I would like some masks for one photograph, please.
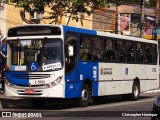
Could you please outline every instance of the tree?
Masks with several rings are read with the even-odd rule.
[[[28,12],[32,17],[36,11],[36,13],[42,13],[42,15],[45,11],[45,7],[48,7],[53,11],[49,12],[49,16],[45,17],[42,18],[45,19],[52,19],[52,23],[51,21],[50,24],[54,23],[56,24],[60,24],[62,19],[62,17],[67,15],[68,12],[69,16],[69,19],[67,25],[72,17],[73,21],[74,20],[78,21],[80,19],[83,26],[82,18],[83,20],[83,14],[86,13],[89,15],[96,9],[102,9],[106,7],[110,7],[111,4],[114,5],[118,3],[119,3],[120,0],[116,1],[118,0],[14,0],[14,3],[15,1],[17,7],[22,7],[23,9],[23,11],[21,11],[21,16],[24,21],[28,23],[33,23],[36,21],[32,21],[25,19],[25,17],[24,12]]]

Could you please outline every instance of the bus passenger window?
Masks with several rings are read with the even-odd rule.
[[[144,63],[152,63],[152,55],[150,54],[146,54],[144,58]]]
[[[93,44],[93,41],[91,37],[85,36],[86,37],[82,37],[82,42],[81,40],[82,44],[81,42],[81,47],[86,48],[92,48]]]
[[[92,54],[90,49],[85,49],[81,48],[80,51],[80,59],[84,61],[87,60],[92,60]]]
[[[114,51],[108,50],[107,49],[104,53],[104,61],[110,61],[108,62],[114,61]]]
[[[131,53],[127,53],[127,62],[135,62],[135,56],[133,52]]]
[[[126,54],[121,52],[117,52],[116,55],[116,61],[119,62],[126,62]]]
[[[144,63],[148,63],[151,64],[152,62],[152,52],[151,54],[152,50],[152,45],[150,44],[145,44],[145,49],[143,50],[145,50]]]
[[[157,64],[157,54],[154,54],[153,57],[153,64]]]
[[[85,35],[81,35],[80,38],[81,38],[80,43],[80,48],[81,46],[80,51],[80,59],[83,61],[88,60],[92,60],[92,54],[93,42],[93,38],[89,36]]]
[[[145,53],[150,53],[152,48],[153,47],[149,44],[145,44]]]
[[[113,50],[113,40],[108,38],[106,38],[106,49],[109,50]]]
[[[144,59],[143,50],[143,44],[141,43],[137,43],[136,49],[137,47],[136,53],[137,51],[136,57],[136,61],[139,63],[143,63]]]
[[[116,42],[117,46],[117,50],[122,51],[126,51],[126,42],[124,41],[118,41]]]
[[[125,41],[117,41],[116,44],[117,48],[116,51],[117,49],[116,56],[116,62],[122,62],[122,63],[126,62],[126,45]]]
[[[93,60],[98,61],[103,61],[103,60],[104,54],[103,56],[104,53],[104,49],[103,51],[104,46],[103,39],[102,37],[95,37],[93,38],[94,40],[93,53]]]
[[[127,57],[127,62],[133,62],[131,63],[135,62],[135,56],[134,43],[130,41],[128,41],[127,43],[126,41],[126,45]]]
[[[122,51],[126,51],[126,44],[123,40],[123,42],[121,46]]]
[[[93,53],[93,60],[102,61],[103,59],[103,51],[101,50],[94,50]]]
[[[153,64],[157,64],[157,46],[156,45],[152,45],[152,50],[151,51],[153,52],[151,52],[153,56],[153,59],[152,57],[153,61]]]
[[[87,60],[87,55],[84,49],[80,49],[80,59],[84,61]]]
[[[104,58],[103,57],[104,61],[111,62],[115,61],[114,60],[114,55],[115,57],[114,53],[115,55],[114,48],[114,40],[110,38],[106,38],[105,41],[105,45]]]

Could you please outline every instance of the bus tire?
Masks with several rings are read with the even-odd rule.
[[[32,104],[33,105],[35,106],[33,107],[39,108],[43,107],[45,103],[45,100],[43,99],[35,99],[34,98],[30,99],[30,100]]]
[[[89,104],[91,96],[91,92],[87,84],[84,84],[82,88],[81,95],[79,102],[79,106],[82,107],[87,107]]]
[[[131,98],[131,100],[136,101],[139,99],[140,88],[138,82],[134,81],[132,89]]]

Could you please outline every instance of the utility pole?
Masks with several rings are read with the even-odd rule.
[[[114,12],[116,12],[115,25],[115,34],[118,34],[118,17],[119,7],[117,2],[116,4],[116,11]]]
[[[140,7],[141,11],[141,15],[140,26],[140,37],[143,38],[144,38],[144,10],[145,12],[144,7],[144,0],[139,1],[141,2]]]
[[[156,31],[155,36],[155,40],[159,41],[158,40],[158,20],[160,13],[160,0],[157,0],[156,5],[156,23],[155,27]]]

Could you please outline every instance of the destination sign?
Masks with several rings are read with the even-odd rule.
[[[18,27],[10,28],[8,32],[8,37],[12,37],[25,36],[35,36],[40,35],[38,36],[47,35],[61,35],[61,31],[60,27],[54,26],[55,27],[51,26],[40,26],[34,25],[36,26],[22,26]]]

